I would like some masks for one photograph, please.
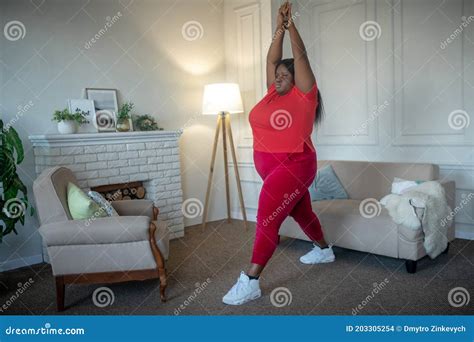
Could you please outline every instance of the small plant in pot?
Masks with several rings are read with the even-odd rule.
[[[72,114],[67,108],[61,111],[57,109],[53,115],[52,121],[56,121],[58,124],[58,130],[60,134],[72,134],[77,132],[78,125],[81,125],[89,122],[85,117],[89,114],[84,112],[78,111]]]
[[[119,110],[117,117],[116,130],[120,132],[125,132],[130,131],[131,128],[130,123],[131,115],[130,113],[134,106],[135,105],[131,102],[127,102],[122,105]]]

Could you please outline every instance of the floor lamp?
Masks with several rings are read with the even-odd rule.
[[[230,114],[243,113],[243,106],[240,92],[239,85],[234,83],[217,83],[204,86],[204,90],[202,111],[204,115],[217,115],[217,123],[213,147],[204,209],[203,216],[202,229],[205,229],[213,174],[217,147],[220,131],[222,128],[224,165],[226,193],[227,215],[227,222],[230,222],[231,217],[230,210],[229,181],[227,162],[228,161],[227,152],[227,139],[229,140],[236,179],[239,198],[245,228],[247,231],[247,221],[242,192],[237,162],[230,121]]]

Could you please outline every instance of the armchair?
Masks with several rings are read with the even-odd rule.
[[[86,219],[88,220],[73,220],[68,209],[67,198],[67,182],[78,183],[71,170],[64,167],[53,167],[43,171],[33,184],[33,189],[40,226],[39,231],[46,246],[56,283],[57,311],[63,311],[65,307],[65,284],[113,283],[118,282],[159,278],[160,282],[160,301],[166,301],[165,291],[167,284],[165,261],[169,252],[169,237],[166,223],[157,218],[159,211],[150,200],[117,201],[112,203],[120,216]]]

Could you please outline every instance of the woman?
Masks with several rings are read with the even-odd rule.
[[[263,180],[263,186],[260,193],[257,214],[256,233],[251,264],[247,273],[241,272],[237,282],[222,299],[225,304],[239,305],[260,297],[259,276],[275,250],[279,240],[278,232],[281,224],[288,216],[293,217],[305,233],[313,242],[314,247],[310,252],[300,258],[301,262],[306,264],[327,263],[336,260],[331,246],[324,239],[319,219],[312,210],[308,188],[315,178],[317,167],[316,152],[310,139],[314,121],[320,122],[322,113],[319,92],[306,52],[304,44],[292,20],[291,5],[286,1],[278,10],[277,29],[267,57],[267,95],[250,111],[249,120],[252,128],[254,141],[254,160],[257,171]],[[285,30],[289,31],[293,56],[295,58],[282,60],[282,47]]]

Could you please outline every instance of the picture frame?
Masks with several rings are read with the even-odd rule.
[[[92,100],[94,104],[95,114],[95,122],[97,126],[99,132],[116,132],[116,114],[118,111],[117,89],[99,88],[85,88],[85,95],[88,100]]]
[[[74,113],[78,111],[88,113],[87,120],[90,122],[79,126],[78,131],[80,133],[98,133],[98,128],[96,120],[94,103],[92,100],[84,99],[70,99],[66,102],[70,113]]]

